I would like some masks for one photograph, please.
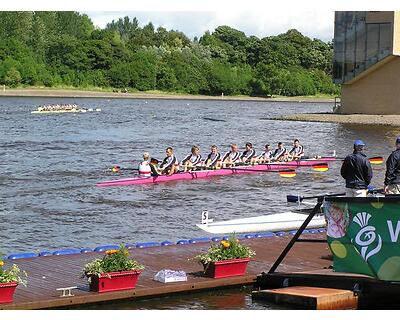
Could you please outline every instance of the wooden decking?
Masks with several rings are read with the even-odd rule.
[[[109,301],[166,295],[170,296],[177,293],[249,284],[254,284],[257,275],[264,271],[266,272],[289,241],[292,236],[283,236],[279,237],[241,240],[254,249],[258,255],[250,262],[246,276],[218,279],[205,278],[202,274],[202,267],[194,261],[189,259],[201,252],[206,251],[210,243],[203,243],[184,245],[176,245],[130,250],[131,256],[147,267],[140,276],[136,288],[132,290],[104,293],[90,292],[86,279],[80,278],[80,273],[85,263],[97,257],[101,257],[103,253],[90,253],[40,257],[10,261],[6,259],[6,267],[13,263],[17,263],[19,267],[28,273],[28,283],[27,288],[19,285],[14,296],[14,302],[10,304],[0,304],[0,309],[26,309],[61,308],[76,305],[83,308],[85,304],[102,303]],[[277,271],[284,272],[294,272],[309,271],[326,268],[332,263],[325,258],[330,254],[327,245],[323,243],[297,243]],[[163,269],[184,270],[188,275],[188,281],[164,284],[153,280],[155,273]],[[61,298],[57,288],[69,287],[78,286],[73,291],[74,296]],[[303,235],[304,238],[326,238],[325,234]]]

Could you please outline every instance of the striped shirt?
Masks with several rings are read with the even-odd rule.
[[[173,165],[179,165],[179,163],[174,155],[172,155],[165,158],[164,159],[161,164],[159,168],[163,170],[169,169],[172,168]]]
[[[207,161],[210,160],[210,164],[209,162],[208,166],[215,166],[217,162],[217,161],[221,159],[221,156],[219,152],[215,153],[210,153],[207,157],[205,161],[206,165],[207,163]]]
[[[271,159],[272,157],[272,152],[273,154],[272,150],[267,150],[269,151],[265,151],[259,156],[257,157],[260,159]]]
[[[293,155],[294,156],[304,156],[304,150],[303,146],[299,145],[299,147],[294,147],[290,150],[289,154]]]
[[[255,154],[255,150],[253,149],[249,149],[251,150],[245,150],[241,156],[242,157],[240,157],[243,162],[247,162],[250,161]]]
[[[286,148],[278,148],[274,151],[273,158],[276,160],[283,156],[287,152]]]
[[[224,161],[228,159],[229,159],[233,162],[235,162],[239,161],[240,157],[240,153],[238,152],[228,151],[230,152],[228,152],[224,155],[223,160]]]
[[[200,154],[198,155],[190,154],[186,156],[181,162],[182,166],[183,165],[187,162],[189,161],[193,164],[191,165],[196,165],[200,163],[201,159],[201,155]]]

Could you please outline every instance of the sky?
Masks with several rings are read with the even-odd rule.
[[[334,11],[328,10],[306,11],[284,11],[277,9],[276,10],[260,11],[179,11],[170,11],[166,12],[158,11],[127,11],[113,12],[101,11],[95,12],[91,11],[85,12],[92,20],[95,25],[101,28],[105,28],[106,24],[121,17],[129,16],[131,18],[136,17],[142,27],[151,21],[156,28],[162,26],[168,30],[172,29],[182,31],[190,38],[202,36],[207,29],[211,32],[217,27],[221,25],[226,25],[244,32],[248,36],[254,35],[260,38],[283,33],[290,29],[297,29],[303,34],[311,38],[317,38],[326,42],[332,40],[333,36]]]
[[[400,10],[400,0],[336,0],[332,1],[320,0],[110,0],[18,0],[0,2],[0,10],[17,10],[76,11],[88,14],[96,26],[103,28],[109,22],[125,16],[137,17],[141,26],[151,22],[157,27],[162,26],[168,30],[172,29],[181,31],[191,38],[202,36],[207,29],[212,32],[217,26],[226,25],[245,32],[247,36],[254,35],[260,38],[283,33],[290,29],[294,28],[310,38],[316,38],[326,41],[332,41],[333,35],[334,11],[341,11]]]

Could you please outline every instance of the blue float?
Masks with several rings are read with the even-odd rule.
[[[76,254],[81,253],[81,250],[79,249],[64,249],[66,250],[61,250],[55,251],[54,250],[53,255],[61,255]]]
[[[224,238],[220,237],[213,237],[210,239],[214,242],[217,242],[222,240]]]
[[[136,243],[129,243],[131,244],[126,244],[125,247],[127,249],[132,249],[136,248]]]
[[[290,230],[292,231],[288,231],[288,234],[294,235],[295,234],[299,231],[297,230]]]
[[[39,255],[40,256],[49,256],[53,255],[53,253],[48,251],[42,251],[44,252],[40,252]]]
[[[309,232],[309,231],[305,229],[305,231],[304,229],[302,233],[304,234],[308,234]]]
[[[170,241],[163,241],[162,243],[161,241],[161,246],[167,246],[175,244],[174,243]]]
[[[282,236],[287,235],[287,232],[281,231],[274,233],[278,236]]]
[[[212,240],[208,237],[204,237],[200,238],[193,238],[189,240],[189,243],[194,244],[194,243],[207,242],[211,241]]]
[[[87,253],[92,252],[94,251],[90,248],[83,248],[79,251],[81,251],[81,253]]]
[[[156,247],[162,245],[158,242],[146,242],[144,243],[138,243],[136,244],[136,248],[143,248],[152,247]]]
[[[271,232],[266,232],[264,233],[257,233],[256,236],[257,238],[266,237],[275,237],[276,235],[275,233]]]
[[[109,250],[116,250],[120,249],[120,246],[116,245],[106,245],[102,246],[99,246],[94,249],[95,252],[101,252]]]
[[[320,228],[319,227],[318,232],[322,233],[326,232],[326,228]]]
[[[186,240],[182,239],[183,240],[178,240],[177,243],[179,245],[183,245],[190,244],[189,241],[190,240]]]
[[[255,238],[256,236],[256,234],[246,234],[244,237],[247,239]]]
[[[308,229],[309,233],[313,234],[318,233],[318,230],[316,229],[309,229],[309,231]]]
[[[39,255],[36,253],[32,253],[33,252],[29,253],[22,253],[12,254],[8,256],[8,259],[12,260],[16,259],[27,258],[37,257]]]

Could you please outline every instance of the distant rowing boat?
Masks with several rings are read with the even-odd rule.
[[[214,176],[223,176],[235,174],[248,174],[272,171],[276,170],[291,169],[304,166],[307,167],[323,162],[335,161],[337,157],[323,157],[318,159],[307,159],[285,162],[277,162],[266,164],[239,166],[231,168],[226,168],[214,170],[205,170],[179,173],[168,176],[162,175],[154,177],[134,177],[101,182],[97,183],[96,186],[101,187],[136,185],[182,180],[191,180],[204,178],[208,178]]]
[[[236,233],[255,232],[268,232],[298,230],[307,217],[308,215],[291,211],[283,212],[283,213],[236,219],[224,221],[196,224],[197,227],[209,233],[218,234]],[[324,216],[314,216],[306,228],[315,228],[324,227],[326,224]]]
[[[55,110],[37,110],[31,111],[31,114],[48,114],[67,113],[78,113],[95,112],[99,112],[102,110],[99,108],[94,109],[90,108],[88,109],[80,108],[78,109],[73,109]]]

